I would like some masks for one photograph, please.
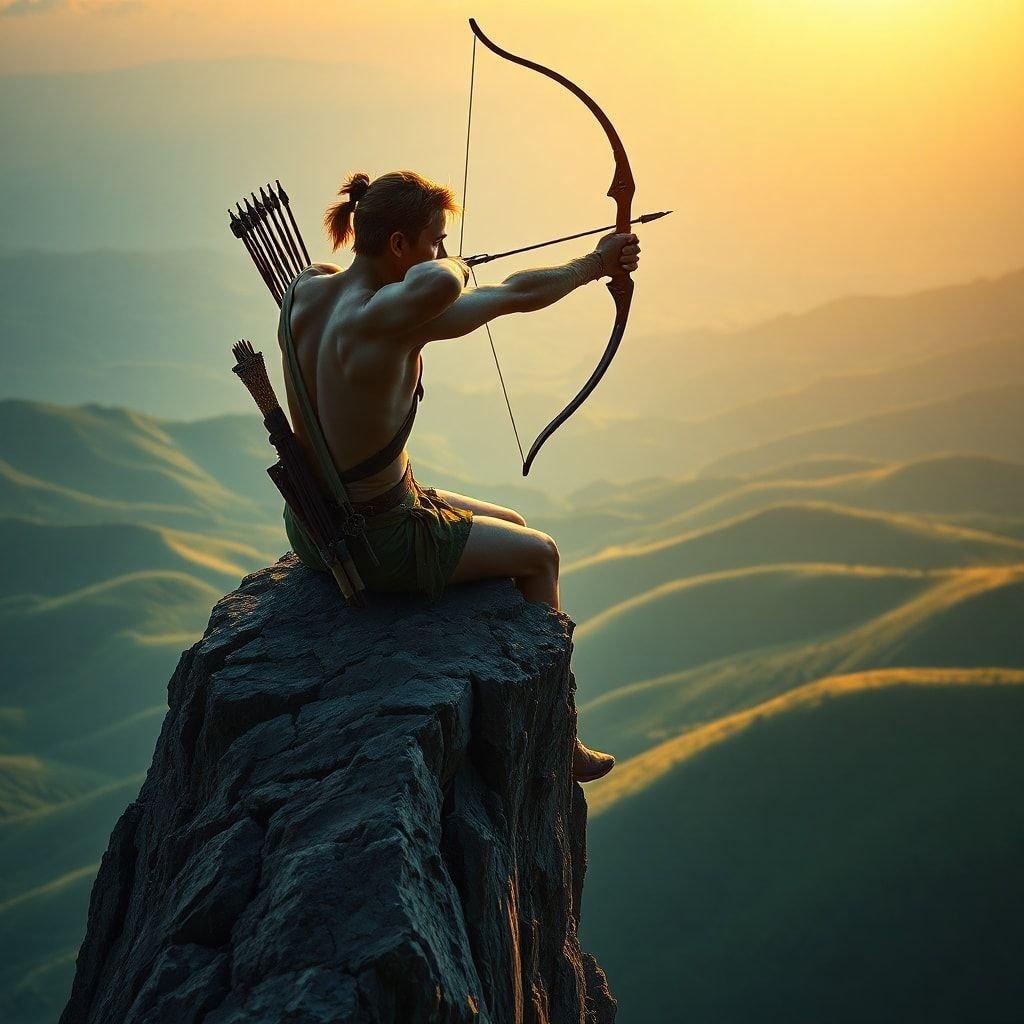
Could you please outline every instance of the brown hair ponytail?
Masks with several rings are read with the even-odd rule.
[[[335,250],[352,241],[356,254],[379,255],[384,251],[393,232],[400,231],[412,241],[416,240],[438,211],[455,214],[460,211],[451,188],[431,181],[413,171],[388,172],[371,181],[365,172],[350,173],[339,190],[340,200],[331,204],[324,214],[324,226]]]
[[[365,194],[370,184],[369,175],[364,172],[354,172],[349,174],[339,190],[338,195],[345,198],[331,204],[324,215],[324,226],[332,242],[332,251],[346,245],[354,235],[354,208]]]

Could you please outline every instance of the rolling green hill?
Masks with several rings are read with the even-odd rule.
[[[0,645],[5,657],[4,707],[18,712],[0,723],[0,743],[7,752],[29,753],[100,728],[166,701],[166,681],[182,649],[190,645],[201,632],[213,603],[222,591],[182,573],[139,572],[98,583],[59,597],[8,597],[0,606]],[[150,722],[146,732],[155,736]]]
[[[809,564],[793,566],[775,565],[741,569],[675,580],[613,606],[589,619],[576,629],[574,666],[580,700],[587,708],[598,698],[621,687],[757,649],[809,643],[853,627],[903,604],[933,585],[927,573],[897,569],[858,569],[847,566]]]
[[[12,400],[0,402],[0,454],[10,467],[29,476],[85,494],[117,502],[143,501],[172,507],[199,508],[211,517],[229,513],[234,519],[266,516],[188,457],[154,418],[124,409],[91,405],[64,407],[41,403]],[[244,461],[247,449],[242,449],[237,458]]]
[[[0,944],[6,952],[0,967],[0,1017],[6,1021],[53,1021],[62,1008],[74,969],[74,960],[82,936],[92,883],[108,841],[110,829],[126,805],[134,799],[145,777],[141,772],[98,787],[80,797],[46,806],[0,825]]]
[[[0,459],[0,515],[11,518],[22,517],[52,524],[82,525],[120,522],[158,524],[181,528],[196,528],[209,519],[200,509],[140,501],[123,501],[103,498],[31,476]]]
[[[46,403],[0,400],[0,515],[79,525],[118,522],[143,523],[234,539],[279,552],[284,550],[285,538],[281,517],[282,499],[265,471],[277,458],[256,411],[189,421],[160,419],[130,410],[92,405],[65,407]],[[526,515],[551,514],[566,506],[565,499],[510,479],[482,489],[450,466],[446,447],[436,435],[425,434],[410,447],[417,477],[423,483],[462,493],[480,494],[492,501],[523,509]]]
[[[1014,540],[1024,539],[1024,464],[977,455],[937,454],[896,464],[864,459],[814,457],[748,476],[659,479],[635,485],[614,485],[607,481],[571,494],[572,511],[541,514],[529,522],[557,538],[565,563],[577,562],[608,547],[660,541],[779,504],[812,503],[905,514],[988,533],[1003,534]]]
[[[80,526],[68,525],[53,526],[22,519],[0,519],[0,546],[7,553],[4,579],[0,587],[0,598],[16,594],[53,596],[133,572],[141,565],[148,567],[147,571],[186,572],[220,590],[235,585],[241,577],[275,558],[271,551],[260,551],[247,545],[186,532],[125,523]]]
[[[109,780],[102,773],[86,771],[79,766],[67,765],[29,755],[0,755],[0,825],[72,800],[92,791]]]
[[[910,513],[953,525],[989,524],[995,533],[1024,523],[1024,465],[983,456],[965,455],[938,455],[820,478],[796,479],[781,471],[769,478],[732,478],[718,493],[699,505],[683,504],[678,512],[634,534],[652,540],[667,538],[684,530],[709,526],[745,513],[783,503],[800,502],[830,503],[859,509]],[[685,492],[689,482],[682,482],[679,489]]]
[[[721,657],[713,649],[703,661],[689,655],[690,647],[709,649],[699,630],[707,624],[677,621],[675,649],[681,666],[659,675],[642,675],[643,659],[635,659],[633,678],[612,678],[602,659],[623,662],[614,650],[615,632],[592,641],[584,634],[578,665],[588,664],[590,671],[580,676],[580,709],[589,734],[598,747],[606,743],[628,757],[661,740],[746,708],[818,678],[887,667],[1000,665],[1024,669],[1024,650],[1018,642],[1023,566],[1003,568],[947,570],[922,574],[922,586],[899,602],[881,603],[861,622],[827,634],[808,628],[800,638],[794,631],[790,643],[741,646]]]
[[[737,517],[710,528],[688,532],[657,543],[614,547],[565,567],[562,588],[564,602],[580,622],[652,588],[682,578],[754,566],[788,563],[821,563],[919,569],[969,565],[1010,564],[1023,560],[1024,542],[889,513],[871,513],[832,505],[782,504]]]
[[[1024,842],[1024,823],[1014,810],[1024,777],[1018,733],[1024,712],[1024,671],[906,669],[824,679],[651,748],[590,787],[589,893],[580,936],[619,984],[616,989],[623,1024],[652,1020],[909,1021],[1011,1020],[1024,989],[1011,951],[1024,939],[1020,908],[1024,892],[1017,867]]]

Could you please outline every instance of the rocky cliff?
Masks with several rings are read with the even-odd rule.
[[[575,684],[569,667],[572,622],[545,606],[526,603],[508,580],[454,588],[434,607],[411,598],[377,598],[366,612],[346,609],[329,578],[310,572],[290,554],[217,602],[203,639],[183,655],[168,687],[169,708],[145,783],[114,829],[92,891],[87,930],[62,1024],[241,1024],[245,1022],[540,1022],[609,1024],[616,1010],[600,967],[580,947],[576,936],[586,861],[586,806],[581,788],[571,780]]]

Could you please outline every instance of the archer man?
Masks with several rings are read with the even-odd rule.
[[[369,591],[421,591],[434,600],[448,584],[491,577],[512,577],[525,598],[559,608],[559,552],[552,537],[529,527],[518,512],[475,498],[418,485],[406,449],[422,389],[422,349],[431,342],[465,336],[497,317],[547,308],[583,284],[638,266],[640,248],[635,234],[609,234],[590,253],[560,265],[517,272],[498,285],[467,288],[469,269],[461,259],[445,254],[446,216],[459,212],[452,190],[410,171],[397,171],[370,180],[366,173],[351,173],[323,218],[335,250],[353,240],[354,259],[347,269],[315,262],[296,278],[282,300],[281,341],[290,334],[312,409],[304,415],[285,364],[287,399],[295,432],[325,490],[326,478],[318,463],[309,430],[319,430],[354,508],[365,517],[366,536],[379,564],[374,564],[359,544],[352,545],[352,557]],[[588,749],[577,738],[573,764],[574,779],[583,782],[603,777],[614,765],[614,756]],[[289,541],[299,558],[314,569],[327,569],[286,504],[284,516]]]

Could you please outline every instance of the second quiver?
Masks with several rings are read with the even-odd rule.
[[[270,442],[278,452],[279,461],[267,469],[267,473],[291,508],[295,516],[333,575],[348,604],[354,607],[365,607],[365,600],[362,594],[365,585],[352,559],[345,533],[333,514],[319,482],[316,478],[271,385],[262,353],[256,351],[248,340],[240,340],[232,348],[236,361],[233,371],[241,379],[263,415]]]

